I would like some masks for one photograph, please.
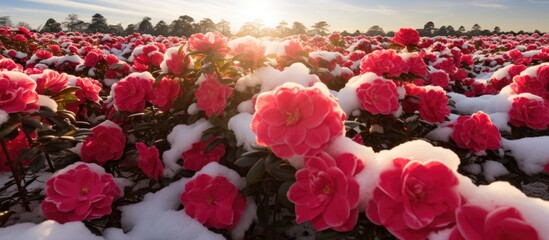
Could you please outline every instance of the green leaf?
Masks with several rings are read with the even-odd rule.
[[[248,172],[246,176],[246,181],[247,185],[252,185],[260,181],[263,177],[265,173],[265,160],[262,158],[252,166],[252,167]]]
[[[8,135],[14,130],[17,129],[20,123],[17,121],[11,122],[9,121],[1,125],[0,132],[0,138],[3,138]]]
[[[33,160],[32,160],[30,165],[29,166],[30,171],[33,173],[37,173],[45,167],[45,163],[46,159],[44,153],[40,153],[42,154],[37,154]]]
[[[30,126],[36,129],[42,129],[43,127],[43,125],[39,120],[31,118],[26,118],[28,119],[23,120],[22,125],[25,126],[25,125]]]
[[[214,149],[217,145],[224,141],[224,139],[223,138],[219,138],[212,141],[212,142],[208,144],[204,150],[205,153],[209,152]]]
[[[243,168],[248,168],[253,166],[257,161],[261,159],[262,158],[252,157],[242,157],[238,159],[234,162],[235,165],[240,167]]]
[[[266,170],[271,176],[280,181],[284,181],[288,180],[293,179],[296,171],[295,168],[290,165],[285,163],[280,159],[271,154],[265,158],[265,166]]]
[[[71,94],[81,89],[78,87],[70,86],[72,87],[68,87],[64,89],[58,93],[52,96],[52,98],[53,98],[64,95],[69,94]]]
[[[289,189],[295,182],[296,181],[287,181],[283,183],[282,183],[279,188],[278,191],[278,201],[284,206],[289,208],[293,207],[293,205],[289,200],[287,196]]]

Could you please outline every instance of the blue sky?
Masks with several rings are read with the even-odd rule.
[[[181,15],[188,15],[198,21],[204,18],[210,18],[215,22],[224,19],[230,22],[233,33],[245,22],[260,18],[264,20],[266,26],[273,27],[283,19],[290,24],[294,21],[302,22],[308,27],[319,21],[326,21],[330,26],[329,30],[334,31],[347,30],[351,32],[356,30],[365,31],[373,25],[378,25],[387,31],[403,27],[422,28],[426,22],[433,21],[436,27],[451,25],[456,29],[462,25],[469,30],[476,22],[484,29],[492,29],[498,25],[503,31],[534,30],[549,32],[549,0],[475,0],[471,1],[401,0],[392,1],[384,0],[348,0],[342,1],[328,0],[151,0],[5,0],[0,0],[0,16],[10,16],[13,22],[24,21],[30,24],[34,28],[45,23],[48,18],[53,18],[59,22],[63,22],[69,13],[77,13],[80,19],[89,22],[93,13],[99,13],[106,17],[109,24],[121,24],[125,27],[131,23],[137,23],[145,16],[151,17],[153,25],[160,20],[165,20],[168,24]]]

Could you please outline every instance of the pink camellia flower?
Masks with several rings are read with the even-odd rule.
[[[399,95],[397,91],[396,86],[393,81],[380,79],[376,79],[371,83],[364,83],[359,86],[356,90],[357,97],[359,100],[361,108],[373,114],[382,114],[387,115],[398,110],[400,106],[398,102]]]
[[[255,62],[264,57],[266,48],[259,40],[250,36],[246,36],[233,40],[228,44],[231,50],[230,53],[234,56],[240,55],[241,57],[240,59],[245,62]]]
[[[207,227],[211,227],[219,229],[233,229],[238,223],[246,206],[246,200],[242,194],[238,192],[237,188],[225,178],[220,176],[214,177],[202,173],[186,183],[184,191],[181,196],[181,203],[183,204],[185,213],[198,221]]]
[[[542,130],[546,129],[549,125],[549,102],[544,100],[541,98],[533,95],[527,94],[521,94],[521,96],[513,98],[513,102],[511,108],[509,112],[509,119],[510,123],[514,126],[519,127],[525,126],[533,129]]]
[[[55,174],[47,182],[45,186],[45,198],[42,203],[41,208],[46,219],[54,220],[60,223],[97,219],[109,214],[112,210],[111,206],[114,199],[120,198],[121,193],[112,176],[102,170],[97,170],[98,166],[94,164],[80,163],[76,163],[66,168]]]
[[[194,34],[190,36],[188,41],[188,45],[191,51],[212,51],[216,52],[220,54],[228,52],[227,43],[227,38],[219,32],[209,32],[205,34],[199,33]]]
[[[255,108],[256,111],[253,117],[251,125],[252,131],[257,135],[257,144],[265,146],[269,146],[276,155],[282,158],[288,158],[297,155],[315,155],[321,151],[324,147],[336,137],[344,135],[344,128],[343,123],[346,117],[345,114],[334,99],[323,94],[320,89],[313,87],[306,88],[297,84],[287,83],[272,91],[263,93],[258,96]]]
[[[2,59],[0,59],[0,71],[13,71],[22,72],[23,68],[20,64],[15,63],[12,59],[6,58]]]
[[[164,61],[161,65],[161,67],[165,73],[166,72],[172,73],[177,75],[181,74],[187,70],[190,66],[189,58],[186,57],[186,55],[185,51],[179,51],[179,47],[172,47],[167,50],[164,54]]]
[[[490,239],[521,239],[538,240],[540,238],[535,228],[525,221],[518,210],[513,207],[498,206],[490,211],[479,206],[467,204],[456,210],[456,225],[452,230],[449,240],[462,240],[469,239],[473,240]]]
[[[438,87],[420,87],[421,90],[419,106],[419,113],[421,118],[426,121],[434,123],[435,122],[441,122],[445,120],[445,117],[450,115],[450,111],[447,105],[448,103],[448,99],[444,90]]]
[[[404,72],[408,72],[408,66],[401,57],[395,51],[391,49],[392,50],[377,50],[365,56],[362,60],[360,65],[361,73],[372,72],[380,76],[386,74],[390,77],[397,77]]]
[[[150,101],[152,104],[158,107],[162,110],[167,112],[171,108],[173,103],[178,96],[180,91],[180,86],[178,81],[166,76],[161,79],[156,87],[154,88],[151,100]]]
[[[200,141],[192,144],[192,148],[182,153],[183,164],[183,168],[189,170],[198,171],[202,169],[206,165],[211,162],[219,162],[221,158],[225,155],[225,145],[221,143],[217,144],[214,148],[207,152],[205,150],[208,145],[212,142],[218,138],[213,137],[206,141]]]
[[[21,112],[26,113],[35,111],[39,109],[38,100],[38,95],[36,91],[36,82],[34,81],[25,74],[18,72],[11,72],[0,72],[0,109],[8,113],[14,113]]]
[[[37,86],[36,91],[40,94],[53,95],[58,93],[64,89],[68,87],[69,80],[68,75],[64,73],[60,73],[54,70],[45,69],[41,76],[36,79]]]
[[[319,231],[331,228],[337,231],[350,231],[355,227],[358,216],[359,188],[357,181],[353,178],[358,166],[356,158],[352,159],[348,157],[352,154],[345,154],[334,158],[322,151],[319,155],[306,157],[304,161],[305,167],[296,173],[296,182],[290,188],[288,192],[288,199],[295,204],[296,219],[297,223],[302,223],[308,221]]]
[[[462,199],[457,190],[458,180],[454,173],[445,165],[438,161],[430,161],[423,163],[402,158],[395,158],[393,162],[393,168],[383,171],[379,177],[379,182],[373,193],[373,197],[368,204],[366,212],[367,216],[373,223],[384,226],[399,239],[425,239],[430,232],[446,228],[455,223],[455,209],[459,207]]]
[[[120,159],[124,151],[126,139],[120,127],[114,123],[107,120],[107,121],[93,128],[92,129],[92,135],[88,135],[81,148],[81,159],[85,162],[94,162],[103,165],[110,160],[116,160]]]
[[[103,59],[103,57],[101,53],[100,52],[92,51],[87,54],[84,59],[84,65],[87,67],[94,67],[99,61]]]
[[[87,100],[95,102],[99,102],[100,100],[99,92],[101,91],[102,87],[101,83],[98,81],[94,79],[88,78],[77,78],[75,84],[75,86],[79,87],[80,89],[76,91],[75,95],[78,97],[80,103],[85,101],[83,100]]]
[[[447,73],[439,70],[440,71],[434,71],[430,73],[429,77],[429,81],[430,81],[432,85],[437,86],[444,88],[447,88],[449,85],[449,77]]]
[[[159,153],[158,149],[154,146],[148,147],[144,142],[139,142],[135,144],[138,154],[137,160],[138,164],[138,167],[148,176],[153,180],[157,180],[162,177],[163,171],[163,164],[159,157]]]
[[[204,111],[209,118],[213,114],[218,116],[222,115],[223,111],[225,110],[228,98],[232,96],[233,92],[232,88],[221,83],[217,79],[216,75],[209,75],[206,80],[200,83],[198,90],[194,93],[197,99],[197,104],[198,108]]]
[[[470,116],[460,116],[456,121],[453,132],[451,136],[452,140],[456,143],[458,147],[472,150],[475,152],[480,152],[488,149],[495,150],[500,147],[501,135],[497,127],[492,122],[489,116],[482,112],[478,112]]]
[[[115,106],[121,111],[136,112],[141,112],[144,110],[146,101],[150,100],[152,93],[152,86],[155,80],[153,76],[148,72],[142,73],[133,73],[129,75],[125,78],[120,81],[113,86],[114,96],[114,100]]]
[[[415,45],[419,45],[420,41],[420,37],[419,32],[414,29],[410,28],[400,28],[398,32],[396,33],[394,39],[393,37],[393,42],[404,46]]]

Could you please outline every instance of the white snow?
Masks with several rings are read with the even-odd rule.
[[[189,179],[184,178],[175,182],[155,193],[146,194],[143,200],[138,203],[121,207],[122,215],[121,221],[123,229],[112,228],[105,230],[104,235],[107,240],[137,240],[160,239],[185,239],[183,240],[200,239],[206,240],[225,239],[221,236],[210,231],[197,221],[186,215],[183,210],[177,211],[180,204],[180,196],[184,190],[184,185]]]
[[[509,155],[513,156],[517,162],[520,169],[526,173],[531,175],[542,172],[545,165],[549,163],[549,136],[543,136],[539,137],[530,137],[514,140],[509,140],[502,137],[501,144],[505,150],[510,151]]]
[[[228,129],[233,131],[235,135],[237,142],[237,146],[243,146],[248,151],[252,151],[251,144],[256,143],[256,136],[251,129],[251,124],[253,116],[249,113],[239,113],[230,119],[228,123]]]
[[[27,223],[22,223],[4,228],[0,228],[0,240],[74,240],[76,236],[80,240],[103,240],[104,238],[95,235],[88,230],[82,222],[71,222],[63,224],[60,224],[52,220],[48,220],[39,224]]]
[[[509,172],[502,163],[496,161],[490,160],[485,161],[482,166],[485,179],[490,182],[494,182],[495,178],[509,174]]]
[[[38,100],[37,104],[42,107],[47,107],[53,111],[56,112],[58,107],[58,104],[52,99],[48,96],[44,95],[38,95]]]
[[[281,71],[277,70],[271,67],[263,67],[258,69],[253,73],[240,78],[236,83],[235,90],[242,92],[249,88],[253,88],[261,84],[261,88],[260,92],[270,91],[287,82],[297,83],[303,86],[308,87],[320,81],[318,76],[309,73],[309,69],[301,63],[295,63]]]
[[[0,109],[0,126],[4,123],[8,121],[9,119],[9,114],[6,112]]]
[[[166,137],[171,146],[171,148],[163,153],[162,158],[165,167],[164,170],[164,176],[171,177],[175,175],[183,167],[176,163],[181,158],[181,154],[191,148],[192,144],[199,141],[202,135],[202,132],[209,128],[213,127],[206,119],[201,119],[193,124],[189,125],[182,124],[178,125],[173,128],[171,133]]]

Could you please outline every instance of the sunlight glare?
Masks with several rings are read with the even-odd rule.
[[[262,20],[263,24],[267,27],[276,27],[276,26],[280,20],[279,15],[272,0],[239,0],[240,8],[240,14],[236,15],[240,18],[239,20],[243,22],[252,22],[257,19]]]

